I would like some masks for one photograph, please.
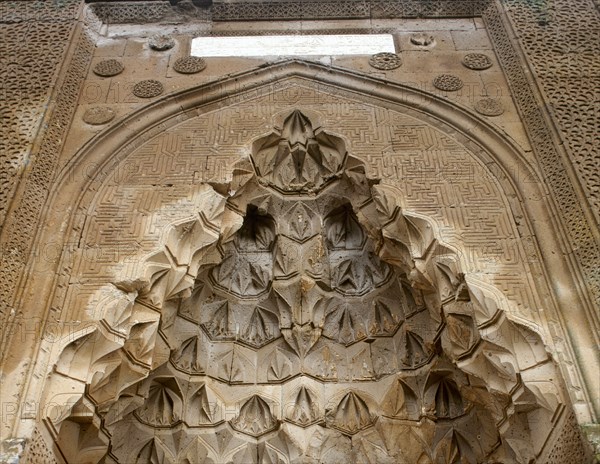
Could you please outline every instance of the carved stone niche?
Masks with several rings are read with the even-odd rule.
[[[508,319],[489,292],[471,285],[459,266],[456,253],[436,240],[429,222],[405,213],[393,191],[368,176],[362,162],[348,153],[343,139],[316,125],[298,109],[289,113],[282,126],[254,142],[250,156],[235,163],[232,182],[217,190],[230,192],[217,217],[202,214],[172,228],[164,247],[147,260],[147,274],[129,282],[114,282],[112,304],[94,330],[65,348],[50,381],[50,389],[77,382],[85,390],[60,418],[47,419],[57,444],[69,462],[112,463],[189,463],[270,462],[313,463],[354,461],[396,463],[534,463],[565,404],[561,390],[552,381],[558,374],[537,333]],[[212,201],[223,199],[215,190]]]

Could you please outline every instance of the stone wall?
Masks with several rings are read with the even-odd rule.
[[[2,337],[4,374],[21,379],[26,387],[6,390],[17,401],[26,400],[18,411],[21,427],[3,417],[3,437],[30,436],[39,417],[35,411],[44,391],[44,379],[64,345],[47,343],[51,327],[71,322],[87,325],[85,311],[94,306],[96,286],[137,269],[170,222],[145,224],[147,217],[122,221],[114,215],[131,203],[150,211],[161,202],[181,201],[175,191],[185,184],[225,182],[232,161],[273,124],[273,116],[299,106],[316,114],[327,127],[336,128],[378,179],[411,178],[402,188],[405,209],[418,209],[436,222],[447,243],[469,255],[461,258],[466,274],[496,289],[507,300],[505,309],[514,319],[537,326],[545,345],[559,364],[580,422],[594,419],[593,365],[598,361],[593,341],[597,326],[598,282],[598,190],[594,83],[597,79],[597,43],[589,32],[597,29],[598,15],[591,0],[573,9],[569,2],[459,2],[215,2],[211,10],[183,3],[141,2],[82,5],[76,3],[6,2],[0,7],[7,61],[3,71],[3,126],[10,134],[2,138],[5,182],[0,193],[2,229]],[[179,136],[168,131],[143,146],[138,142],[136,154],[115,168],[100,168],[98,160],[76,161],[76,153],[107,127],[137,111],[164,95],[265,65],[262,59],[207,60],[197,74],[178,73],[175,61],[188,53],[191,34],[240,35],[254,29],[245,23],[270,18],[293,20],[304,32],[387,32],[395,34],[401,50],[399,68],[378,68],[376,60],[331,57],[332,69],[346,69],[384,81],[420,88],[480,116],[483,126],[509,134],[545,193],[565,260],[564,269],[575,283],[557,304],[555,290],[542,277],[557,268],[555,258],[539,253],[545,239],[528,229],[532,213],[514,207],[504,220],[502,202],[491,186],[469,191],[459,188],[442,191],[466,176],[499,177],[499,167],[492,161],[471,165],[461,146],[397,115],[341,99],[344,91],[323,84],[287,86],[276,82],[247,94],[238,86],[229,111],[179,115],[182,121],[198,116]],[[43,204],[61,196],[56,186],[69,184],[69,176],[91,177],[90,196],[94,194],[109,175],[117,190],[103,190],[99,198],[76,211],[67,202],[50,214]],[[73,234],[50,258],[47,243],[36,240],[42,224]],[[147,38],[160,22],[172,31],[175,46],[163,52],[153,50]],[[581,438],[565,428],[564,444],[543,452],[551,462],[562,462]],[[486,54],[492,68],[472,70],[459,62],[469,53]],[[110,59],[124,64],[124,70],[111,76],[98,71]],[[434,46],[419,45],[415,35],[427,36],[431,32],[437,41]],[[33,288],[42,288],[48,305],[34,304]],[[287,30],[273,22],[259,32],[281,34]],[[157,154],[178,159],[156,166]],[[576,311],[565,312],[567,300],[578,301]],[[331,24],[311,22],[318,17],[339,20]],[[463,86],[459,92],[449,87],[456,78]],[[578,336],[579,327],[588,327],[592,335]],[[483,202],[480,206],[463,207],[475,198]],[[42,449],[40,432],[36,432],[36,449]],[[142,189],[137,183],[142,177],[151,183]],[[445,73],[447,85],[433,79]],[[15,347],[19,340],[28,341],[22,350]],[[147,23],[149,33],[134,28]],[[443,27],[435,18],[450,18]],[[492,244],[485,242],[490,235],[499,238]],[[573,424],[572,415],[559,423]],[[131,180],[136,186],[120,191]],[[429,175],[438,181],[421,183]],[[471,230],[484,232],[480,239]],[[84,185],[76,178],[70,185]],[[174,211],[186,209],[179,202]]]

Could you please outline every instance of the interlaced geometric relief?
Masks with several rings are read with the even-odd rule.
[[[116,283],[118,297],[95,330],[65,348],[54,374],[86,381],[86,392],[68,414],[53,421],[57,442],[69,462],[138,463],[326,463],[357,462],[384,463],[524,463],[537,457],[562,407],[555,380],[557,374],[538,334],[510,321],[486,293],[467,284],[453,252],[437,241],[429,221],[405,214],[389,191],[367,176],[363,163],[346,151],[344,139],[314,125],[302,112],[292,111],[280,128],[254,142],[250,156],[237,163],[226,190],[230,192],[218,226],[212,217],[200,214],[196,220],[174,227],[163,249],[148,260],[148,278]]]

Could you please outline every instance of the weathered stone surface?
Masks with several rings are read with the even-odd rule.
[[[288,451],[295,428],[325,427],[336,444],[343,435],[365,441],[375,426],[383,433],[393,433],[383,418],[405,421],[417,435],[427,433],[439,437],[436,447],[419,450],[431,459],[450,456],[470,462],[497,457],[540,453],[544,435],[527,437],[517,451],[504,444],[499,422],[548,420],[547,434],[563,397],[559,390],[541,393],[536,383],[557,373],[544,351],[522,358],[527,343],[542,343],[538,336],[529,331],[522,347],[515,335],[523,329],[494,310],[476,309],[489,304],[481,290],[476,290],[477,302],[471,301],[471,290],[453,252],[438,242],[428,221],[406,215],[397,203],[401,199],[368,174],[367,164],[347,151],[344,139],[315,123],[299,109],[283,114],[282,127],[255,139],[248,159],[240,158],[233,167],[249,174],[206,190],[202,201],[193,203],[203,221],[184,221],[171,228],[163,250],[154,253],[143,269],[152,269],[143,280],[114,281],[119,291],[94,332],[64,349],[49,385],[60,385],[62,378],[78,378],[90,386],[71,412],[56,421],[60,445],[70,447],[72,431],[78,404],[97,404],[92,413],[107,425],[92,432],[107,438],[96,446],[111,446],[110,456],[120,463],[132,458],[179,461],[190,454],[183,443],[206,442],[207,434],[224,434],[252,446],[252,439],[268,440],[280,433]],[[523,382],[520,369],[541,368],[542,375]],[[228,450],[209,451],[215,463],[228,460]],[[477,417],[477,436],[487,436],[482,443],[465,424]],[[395,460],[393,452],[380,450],[379,460]],[[316,449],[295,451],[309,461]],[[83,361],[97,372],[91,376],[79,367]],[[108,338],[108,328],[122,339],[116,343]],[[318,455],[323,455],[330,445],[322,444]],[[213,189],[229,192],[226,200]],[[213,258],[195,261],[199,253]],[[516,397],[512,392],[520,389],[527,393]],[[457,432],[447,432],[449,420]],[[179,439],[168,438],[176,428]],[[79,449],[72,456],[92,452]]]
[[[500,7],[483,2],[214,2],[213,7],[157,2],[70,4],[60,11],[47,5],[12,3],[0,20],[12,32],[6,68],[7,120],[15,135],[3,140],[10,145],[4,211],[13,208],[2,234],[3,398],[11,398],[2,418],[2,462],[165,462],[575,462],[589,462],[590,452],[577,423],[594,421],[598,412],[595,287],[598,232],[572,174],[580,173],[587,193],[593,192],[593,175],[581,172],[581,130],[570,130],[565,109],[545,114],[536,99],[558,102],[537,38],[549,32],[528,25],[536,13],[508,1],[509,24]],[[189,58],[190,39],[197,34],[246,35],[291,32],[393,33],[398,54],[322,57],[272,63],[262,58]],[[525,74],[512,26],[528,38],[521,44],[548,95],[541,95]],[[563,95],[579,95],[569,106],[580,115],[581,91],[567,88]],[[563,156],[557,135],[565,136],[572,159]],[[30,43],[21,40],[26,23],[35,34]],[[31,89],[20,107],[15,88]],[[39,80],[30,80],[37,51]]]

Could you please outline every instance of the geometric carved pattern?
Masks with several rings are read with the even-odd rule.
[[[401,66],[402,62],[400,56],[394,53],[389,53],[386,52],[382,53],[378,53],[371,56],[369,60],[369,64],[373,67],[377,69],[388,70],[395,69]]]
[[[3,93],[0,102],[0,111],[3,120],[0,141],[0,154],[3,168],[0,174],[0,227],[4,221],[9,201],[13,196],[12,192],[27,160],[28,154],[49,97],[56,68],[60,63],[74,24],[75,12],[73,8],[79,2],[69,1],[61,8],[55,10],[40,2],[34,2],[33,11],[28,11],[31,17],[18,18],[22,6],[10,5],[1,7],[3,27],[1,54],[4,60],[0,70]],[[35,23],[30,18],[46,18]]]
[[[93,69],[94,73],[100,76],[109,77],[117,75],[121,73],[124,69],[123,63],[113,59],[102,61],[96,64]]]
[[[600,17],[597,4],[590,0],[585,0],[578,4],[578,8],[573,11],[571,2],[564,0],[556,0],[548,4],[541,2],[532,8],[527,8],[516,1],[506,1],[506,10],[511,19],[520,32],[520,41],[529,61],[533,66],[540,83],[553,109],[552,114],[568,147],[569,154],[586,190],[597,219],[600,220],[600,174],[597,168],[600,162],[597,148],[600,144],[597,128],[600,124],[600,115],[594,95],[598,88],[597,59],[600,49],[600,43],[590,36],[590,31],[596,31],[600,26]],[[557,197],[564,196],[564,192],[557,192]],[[600,302],[600,287],[597,296]]]
[[[80,94],[80,88],[86,75],[94,46],[88,34],[80,34],[66,73],[58,87],[52,115],[52,121],[43,132],[28,177],[24,180],[23,197],[13,215],[5,220],[7,203],[16,184],[19,168],[25,161],[24,154],[29,152],[29,148],[41,118],[53,77],[75,25],[79,5],[78,1],[69,1],[59,6],[45,2],[29,2],[24,10],[13,7],[1,6],[3,17],[16,23],[3,26],[10,40],[2,42],[8,46],[18,48],[17,56],[24,60],[22,68],[0,67],[1,71],[10,73],[2,79],[7,88],[7,98],[0,101],[9,135],[0,137],[0,151],[8,168],[2,171],[6,177],[0,184],[0,222],[4,220],[3,248],[12,250],[10,254],[4,253],[0,260],[3,276],[0,285],[0,320],[5,328],[11,326],[7,321],[13,308],[17,281],[26,262],[42,208],[54,176],[60,151]],[[10,333],[10,329],[2,331],[3,343]],[[9,146],[3,146],[10,141],[15,141]],[[41,21],[28,21],[33,18]]]
[[[310,123],[304,115],[296,111],[289,116],[285,123],[281,134],[275,133],[254,143],[256,152],[253,159],[259,175],[272,186],[283,192],[315,192],[323,188],[326,183],[338,175],[346,155],[342,148],[342,143],[339,138],[330,136],[322,132],[315,133]]]
[[[434,79],[433,84],[438,89],[446,91],[454,91],[458,90],[462,88],[463,84],[462,80],[458,77],[453,75],[447,74],[443,74],[438,76]]]
[[[151,98],[160,95],[164,91],[164,87],[162,83],[156,80],[149,79],[138,82],[134,85],[132,93],[136,96],[142,98]]]
[[[558,401],[556,395],[525,384],[517,374],[523,369],[554,370],[536,334],[507,320],[487,296],[464,281],[453,252],[435,241],[425,220],[405,215],[385,188],[366,176],[364,164],[346,152],[343,139],[314,126],[307,116],[296,110],[285,119],[282,128],[255,141],[250,158],[237,161],[235,185],[224,206],[220,228],[207,216],[177,225],[167,239],[165,249],[150,258],[148,282],[132,292],[131,283],[114,283],[122,294],[122,303],[113,303],[97,330],[66,349],[56,371],[74,378],[86,378],[90,386],[83,402],[94,405],[93,415],[103,419],[101,428],[89,428],[98,445],[111,443],[106,458],[121,462],[200,462],[210,457],[213,463],[249,459],[257,453],[272,460],[302,458],[303,463],[336,460],[359,445],[379,461],[473,462],[498,459],[513,463],[524,451],[502,441],[497,425],[504,422],[510,432],[526,421],[552,420]],[[56,423],[59,445],[66,442],[70,433],[84,433],[72,416]],[[82,356],[91,356],[92,378],[80,369]],[[392,442],[406,436],[411,445],[398,448]],[[357,443],[345,451],[350,436]],[[166,362],[151,362],[158,354]]]
[[[214,2],[212,9],[212,16],[214,21],[222,21],[274,19],[347,18],[377,18],[400,17],[408,18],[413,17],[470,17],[480,14],[485,7],[485,2],[469,0],[467,1],[441,0],[433,4],[416,0],[403,0],[391,2],[380,0],[373,1],[354,1],[350,2],[330,1],[324,1],[290,2],[278,1],[258,3],[244,3]]]
[[[348,392],[341,400],[337,406],[328,413],[328,417],[332,426],[341,430],[349,434],[353,434],[373,424],[373,418],[365,401],[358,395],[353,392]]]
[[[232,427],[239,431],[246,433],[252,436],[259,436],[272,430],[277,427],[277,421],[271,413],[269,405],[263,399],[255,395],[247,400],[241,408],[238,415],[231,423]]]
[[[162,20],[169,20],[175,23],[187,20],[186,10],[184,10],[168,3],[157,3],[145,2],[141,3],[129,2],[119,2],[118,6],[106,3],[89,5],[89,14],[100,22],[107,24],[125,24],[154,22]],[[206,21],[210,20],[210,11],[205,8],[192,8],[194,16],[200,21]]]
[[[183,57],[176,60],[173,66],[173,69],[178,72],[184,74],[191,74],[199,72],[206,68],[206,64],[205,60],[199,57]]]
[[[573,413],[569,413],[565,418],[560,431],[560,437],[555,439],[555,443],[552,447],[545,461],[549,464],[561,464],[567,462],[586,462],[589,458],[589,449],[586,449],[580,428]]]
[[[39,430],[36,428],[33,433],[32,438],[28,441],[21,459],[24,462],[28,462],[42,464],[56,464],[57,462],[53,455]]]
[[[588,52],[575,55],[583,61],[573,64],[572,60],[548,59],[549,50],[561,50],[565,46],[571,48],[570,39],[563,37],[564,30],[560,28],[550,28],[544,24],[546,12],[541,8],[525,8],[517,2],[509,1],[507,5],[507,13],[524,33],[523,46],[546,88],[546,93],[553,102],[554,114],[558,119],[560,129],[568,142],[575,166],[588,191],[587,197],[593,206],[592,210],[599,211],[597,161],[594,150],[586,148],[595,144],[597,122],[593,117],[599,113],[588,110],[589,89],[593,82],[580,73],[581,66],[591,67]],[[575,254],[585,276],[585,281],[595,302],[596,308],[600,306],[600,270],[597,265],[600,255],[600,249],[588,224],[577,194],[564,167],[564,163],[551,140],[550,130],[546,124],[503,23],[500,14],[495,6],[491,6],[484,15],[490,35],[498,51],[498,56],[529,131],[541,169],[554,195]],[[571,24],[579,38],[589,46],[595,46],[596,42],[588,41],[587,26],[580,26],[588,20],[593,24],[598,22],[598,16],[591,1],[585,0],[578,12],[577,20],[570,12],[570,2],[560,0],[553,12],[561,16],[561,24]],[[556,87],[558,82],[571,82],[567,91]],[[550,64],[557,62],[565,63],[559,68],[555,68]],[[573,118],[574,110],[581,116]],[[576,119],[583,123],[571,124]],[[558,74],[561,79],[555,79],[554,74]]]
[[[492,66],[492,61],[487,55],[479,53],[472,53],[465,55],[462,62],[464,66],[470,69],[477,70],[483,70],[488,68]]]

